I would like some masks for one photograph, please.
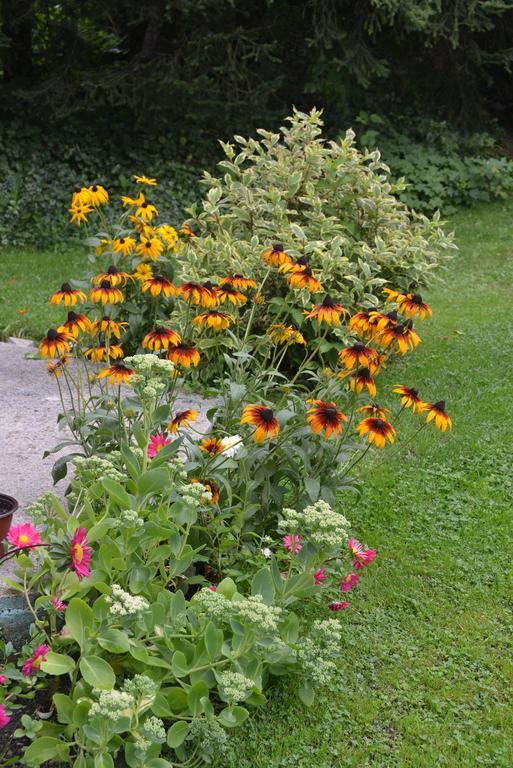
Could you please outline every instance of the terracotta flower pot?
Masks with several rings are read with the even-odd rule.
[[[19,506],[17,500],[8,495],[0,493],[0,555],[3,555],[3,546],[1,542],[4,540],[10,528],[13,516]]]

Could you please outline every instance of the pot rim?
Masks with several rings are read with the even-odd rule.
[[[2,501],[6,502],[10,504],[11,508],[5,511],[0,511],[0,519],[11,516],[18,510],[19,506],[19,502],[13,497],[7,494],[0,493],[0,502]]]

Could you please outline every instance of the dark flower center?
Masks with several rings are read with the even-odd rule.
[[[335,304],[335,303],[330,295],[328,293],[324,299],[322,303],[323,306],[327,308],[332,308]]]
[[[352,350],[353,349],[356,352],[361,352],[365,350],[365,345],[361,342],[356,342],[353,346]]]
[[[301,273],[307,276],[307,277],[311,277],[312,276],[312,272],[311,268],[307,267],[303,270],[303,273]]]
[[[410,393],[413,397],[417,397],[418,395],[418,389],[414,388],[410,388]]]
[[[406,321],[404,325],[407,330],[412,330],[413,328],[413,322],[410,318],[410,320]]]
[[[434,404],[434,408],[439,411],[444,412],[445,412],[445,402],[446,401],[442,400],[440,401],[439,401]]]
[[[99,190],[98,189],[97,185],[93,185],[91,189],[92,192],[95,193]]]
[[[125,243],[125,239],[124,238],[120,238],[119,241],[120,244],[124,244]]]
[[[72,292],[72,290],[73,290],[68,282],[66,282],[62,284],[61,288],[61,292],[65,293]]]
[[[203,284],[203,287],[210,291],[212,290],[214,286],[212,282],[209,280]]]
[[[146,241],[145,243],[145,247],[148,248],[152,247],[151,246],[151,242],[150,241]]]
[[[157,326],[155,329],[155,333],[159,335],[164,335],[167,333],[167,329],[165,327],[161,326]]]
[[[106,280],[102,280],[100,284],[100,288],[104,290],[106,289],[110,289],[110,282]]]
[[[296,265],[307,266],[308,262],[307,263],[307,258],[304,256],[301,257],[296,260]]]
[[[141,206],[142,208],[146,208],[148,205],[149,204],[145,202],[141,204]]]
[[[159,274],[158,274],[154,276],[154,280],[157,281],[162,282],[166,281],[166,280],[163,275]]]
[[[108,323],[110,322],[110,318],[107,316],[103,316],[102,318],[102,322],[106,322]]]
[[[267,424],[269,424],[273,421],[274,417],[273,410],[269,408],[263,408],[260,413],[260,416],[263,421]]]
[[[371,378],[370,369],[368,368],[364,368],[359,371],[359,372],[358,376],[363,379],[366,380],[370,380]]]
[[[325,417],[329,420],[335,420],[337,416],[337,409],[332,406],[328,406],[324,408],[324,413]]]
[[[390,312],[385,315],[391,320],[395,322],[396,322],[398,318],[398,314],[397,311],[394,310]]]
[[[47,340],[50,341],[55,341],[59,336],[59,332],[55,329],[49,329],[47,333]]]
[[[240,279],[244,279],[242,274],[238,273],[235,273],[233,276],[233,278]]]
[[[67,321],[71,323],[75,322],[78,318],[79,317],[75,312],[71,311],[68,312]]]
[[[405,329],[405,327],[403,323],[396,325],[395,329],[394,327],[394,332],[398,334],[403,334]]]
[[[420,294],[415,294],[411,297],[411,301],[417,304],[422,304],[422,298]]]
[[[283,252],[284,247],[282,243],[274,243],[272,247],[274,252]]]
[[[374,424],[375,428],[379,430],[383,430],[385,427],[385,421],[379,418],[375,418],[377,419],[374,419]]]
[[[117,267],[114,265],[110,265],[107,271],[107,274],[111,275],[115,275],[119,273]]]

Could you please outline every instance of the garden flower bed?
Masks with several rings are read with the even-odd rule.
[[[340,615],[377,552],[359,542],[336,502],[339,492],[356,490],[355,468],[372,454],[398,442],[399,449],[431,424],[444,432],[453,425],[442,400],[424,401],[413,383],[396,385],[397,412],[377,404],[380,371],[397,355],[412,353],[422,341],[416,326],[432,314],[417,288],[428,264],[435,264],[433,246],[419,230],[435,232],[439,247],[450,247],[436,222],[416,218],[394,199],[374,157],[360,157],[349,140],[327,148],[318,137],[318,116],[295,116],[282,144],[263,133],[269,167],[259,167],[263,148],[248,141],[237,159],[228,147],[225,184],[212,184],[201,212],[178,232],[167,224],[155,224],[159,209],[147,196],[158,181],[136,175],[134,193],[121,198],[124,210],[116,220],[106,211],[110,194],[98,183],[74,192],[70,218],[81,226],[94,216],[101,230],[89,238],[94,270],[89,280],[65,281],[49,300],[63,316],[40,342],[40,351],[62,397],[62,423],[72,434],[56,448],[69,450],[55,465],[54,478],[64,477],[68,461],[76,467],[64,504],[50,494],[31,507],[31,522],[10,528],[4,560],[16,558],[17,580],[10,583],[24,596],[34,619],[27,643],[17,656],[9,645],[3,647],[0,727],[5,726],[22,701],[46,686],[53,691],[50,719],[24,717],[14,735],[32,740],[19,759],[27,767],[51,760],[79,768],[109,768],[122,758],[131,768],[202,765],[222,753],[226,732],[244,722],[253,708],[265,705],[269,680],[287,675],[303,704],[312,705],[316,686],[327,683],[341,648]],[[213,428],[207,433],[197,429],[198,410],[177,408],[177,397],[184,389],[218,398],[208,413]],[[373,232],[374,254],[365,262],[365,238],[348,259],[342,257],[344,238],[357,220],[360,234]],[[326,617],[311,624],[303,618],[309,602],[325,605]],[[377,203],[367,220],[362,198],[365,190]],[[323,200],[349,201],[329,214]],[[285,176],[289,180],[286,199],[275,191]],[[255,194],[255,168],[266,195]],[[394,289],[384,285],[394,269],[398,280]]]

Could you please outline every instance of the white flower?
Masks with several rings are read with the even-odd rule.
[[[266,547],[261,550],[264,557],[269,558],[271,557],[272,553],[271,549],[267,547]]]
[[[110,614],[114,616],[128,616],[147,609],[149,606],[148,602],[143,598],[138,596],[134,596],[124,591],[118,584],[113,584],[111,588],[111,595],[105,598],[110,607]]]
[[[223,448],[222,452],[225,456],[230,457],[234,457],[238,452],[242,446],[242,438],[239,434],[222,438],[221,441]]]

